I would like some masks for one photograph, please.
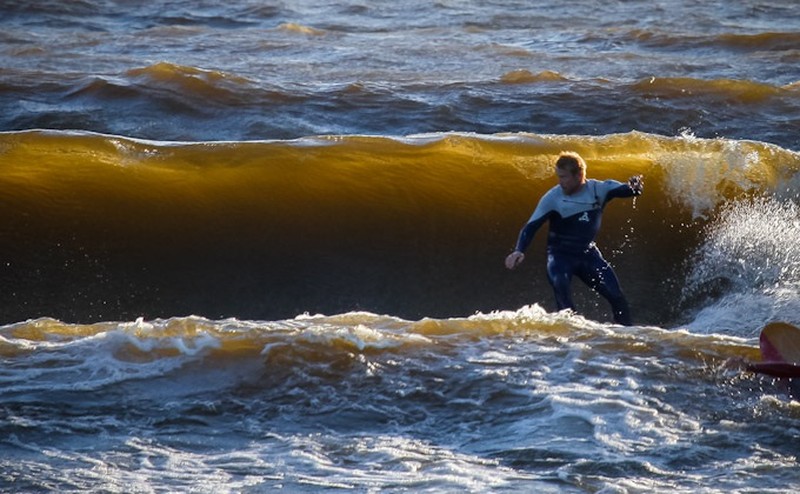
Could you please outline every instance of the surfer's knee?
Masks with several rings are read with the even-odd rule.
[[[565,271],[548,270],[548,279],[554,292],[557,306],[559,310],[574,308],[571,297],[571,280],[569,275]]]

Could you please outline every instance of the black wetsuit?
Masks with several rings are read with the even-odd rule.
[[[554,290],[558,310],[574,309],[570,287],[572,275],[577,276],[589,286],[609,301],[612,307],[614,319],[619,324],[632,325],[628,304],[619,284],[617,277],[609,263],[603,258],[594,241],[600,227],[603,208],[611,199],[619,197],[632,197],[640,194],[640,190],[635,190],[629,185],[612,180],[600,181],[589,179],[578,192],[567,196],[559,185],[554,187],[543,196],[529,220],[521,230],[516,249],[522,253],[528,247],[537,231],[544,223],[550,221],[547,248],[548,257],[547,268],[548,278]]]

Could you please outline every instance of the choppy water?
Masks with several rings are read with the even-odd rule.
[[[798,174],[800,24],[794,2],[399,2],[109,2],[0,2],[0,301],[0,490],[10,492],[320,492],[791,492],[800,486],[796,465],[800,413],[778,382],[729,370],[723,363],[731,357],[757,358],[757,331],[770,320],[800,323]],[[552,158],[564,148],[582,153],[594,178],[646,177],[645,196],[608,205],[599,244],[621,277],[638,326],[612,326],[605,303],[576,283],[580,314],[555,314],[543,267],[543,238],[536,238],[523,269],[508,273],[502,263],[539,196],[552,185]]]

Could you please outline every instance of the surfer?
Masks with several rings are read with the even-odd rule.
[[[610,265],[602,256],[594,241],[600,227],[603,209],[611,199],[639,196],[643,190],[642,176],[632,176],[626,184],[613,180],[600,181],[586,178],[586,164],[581,156],[573,152],[562,152],[556,161],[555,170],[559,183],[542,196],[531,217],[521,230],[514,251],[506,257],[505,264],[508,269],[515,269],[524,259],[524,252],[530,244],[535,234],[544,223],[549,221],[549,230],[547,244],[547,275],[554,292],[558,310],[574,309],[570,286],[572,275],[576,276],[610,302],[615,322],[624,325],[632,325],[628,303],[620,287],[617,276]]]

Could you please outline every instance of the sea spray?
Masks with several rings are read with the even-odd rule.
[[[717,214],[715,221],[708,225],[702,244],[688,263],[690,267],[683,302],[693,298],[693,306],[704,308],[694,318],[693,327],[703,331],[724,331],[742,335],[742,330],[754,335],[765,323],[775,320],[796,320],[800,315],[800,306],[793,295],[800,286],[800,249],[796,240],[800,237],[800,209],[794,201],[761,196],[750,199],[725,204]]]

